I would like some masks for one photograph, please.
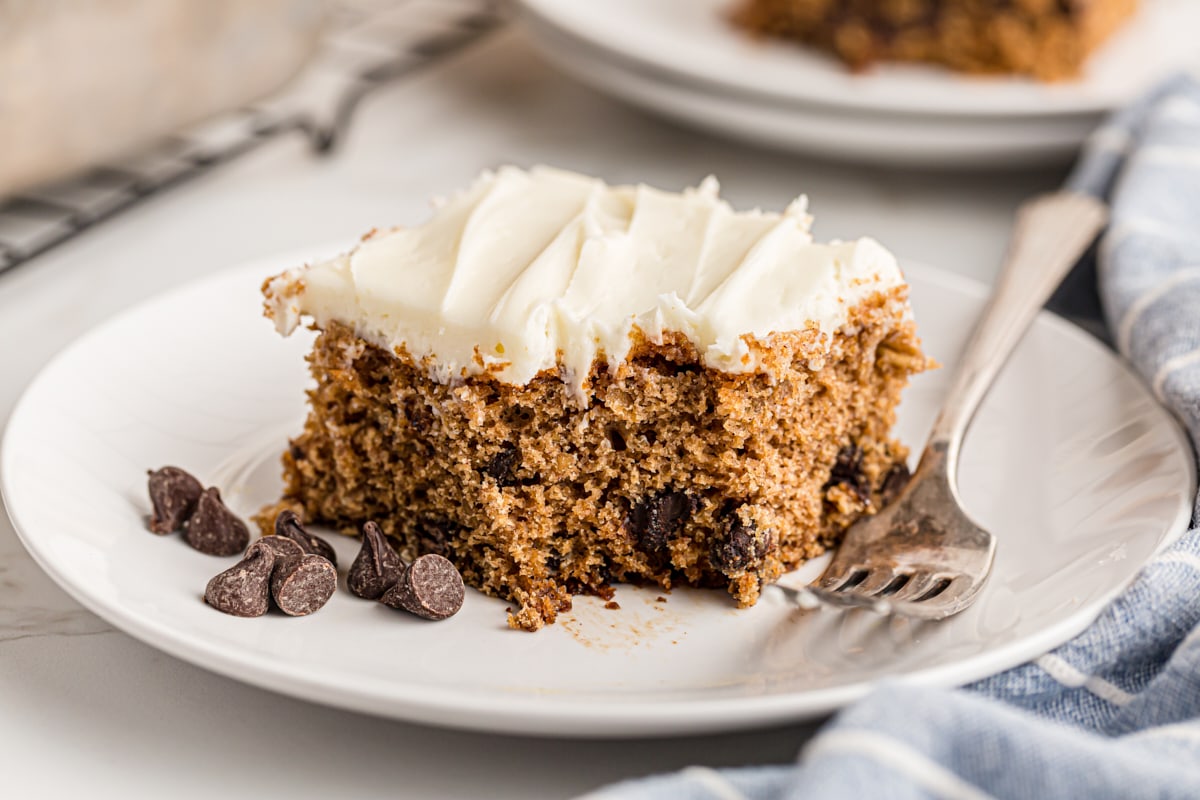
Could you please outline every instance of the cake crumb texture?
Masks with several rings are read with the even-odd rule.
[[[564,375],[546,370],[523,386],[502,382],[483,373],[445,384],[431,379],[426,365],[369,343],[338,322],[324,326],[308,359],[315,384],[304,429],[283,455],[285,494],[260,520],[286,507],[351,534],[366,520],[375,520],[409,558],[432,552],[452,560],[469,586],[512,602],[509,626],[535,631],[570,607],[572,594],[591,593],[610,599],[612,583],[724,588],[741,607],[755,604],[764,586],[833,545],[851,521],[878,508],[883,491],[892,491],[906,476],[905,449],[888,436],[907,377],[927,366],[907,311],[906,286],[873,294],[851,311],[847,322],[832,338],[813,328],[749,341],[764,368],[752,373],[730,373],[708,368],[685,335],[668,333],[655,343],[638,334],[627,358],[614,370],[599,357],[587,380],[588,402],[581,408]]]

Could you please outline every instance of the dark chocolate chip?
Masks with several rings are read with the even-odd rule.
[[[182,469],[170,465],[149,473],[148,489],[153,508],[153,514],[148,529],[157,534],[166,534],[183,528],[185,523],[194,511],[203,489],[201,483],[194,477]]]
[[[886,474],[880,488],[881,506],[885,506],[891,503],[900,493],[910,480],[911,476],[907,463],[900,461],[893,464]]]
[[[861,502],[868,502],[870,494],[870,488],[862,470],[863,451],[857,445],[851,444],[842,448],[838,454],[829,479],[824,488],[828,489],[836,485],[841,485],[854,492]]]
[[[831,471],[830,483],[852,483],[860,479],[861,464],[863,455],[861,448],[853,444],[845,446],[838,452],[835,463]]]
[[[486,474],[493,478],[502,488],[517,485],[516,470],[520,466],[522,458],[520,449],[512,443],[504,443],[497,454],[491,458],[484,470]]]
[[[303,555],[305,552],[301,546],[293,540],[286,537],[274,535],[269,535],[260,538],[250,545],[251,549],[260,544],[272,550],[276,556],[280,558],[295,555]]]
[[[634,537],[640,550],[652,554],[665,554],[669,541],[675,537],[696,507],[696,501],[685,492],[672,490],[666,490],[650,497],[635,505],[627,518],[627,525]]]
[[[459,570],[448,560],[433,553],[419,556],[405,571],[401,579],[382,596],[381,601],[394,608],[402,609],[428,620],[441,620],[453,615],[461,608],[464,598],[464,586]]]
[[[336,569],[328,559],[316,554],[307,553],[300,556],[288,556],[277,561],[271,580],[271,594],[280,610],[291,616],[303,616],[313,613],[325,605],[336,589],[337,577]]]
[[[241,553],[246,547],[250,539],[250,534],[246,524],[230,511],[221,500],[218,488],[210,487],[202,492],[186,528],[185,539],[190,546],[204,553],[219,556],[229,556]]]
[[[737,512],[739,507],[734,507],[723,513],[721,521],[722,535],[714,541],[710,551],[710,556],[713,566],[726,575],[741,572],[761,562],[769,547],[768,537],[760,535],[754,522],[744,522]]]
[[[244,557],[239,563],[215,576],[208,582],[204,596],[207,603],[218,610],[238,617],[258,617],[266,613],[269,607],[269,594],[272,571],[277,559],[276,552],[260,540],[248,548]]]
[[[385,534],[374,521],[369,521],[364,524],[362,534],[362,548],[349,569],[348,578],[348,589],[356,596],[372,600],[378,599],[399,580],[404,570],[404,564],[399,554],[387,539]]]
[[[287,508],[279,513],[275,521],[275,534],[291,539],[301,546],[305,552],[321,556],[327,560],[336,567],[337,563],[336,553],[331,545],[324,540],[308,532],[302,524],[297,513]]]

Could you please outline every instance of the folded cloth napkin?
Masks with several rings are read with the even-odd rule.
[[[795,765],[717,771],[697,766],[676,774],[625,782],[588,795],[587,800],[765,800],[769,798],[1108,798],[1200,798],[1200,501],[1198,497],[1192,527],[1172,548],[1147,564],[1136,581],[1083,634],[1032,662],[955,691],[889,684],[838,714],[807,744]],[[1195,446],[1200,447],[1200,81],[1181,75],[1115,116],[1090,139],[1068,186],[1106,198],[1112,209],[1111,224],[1096,253],[1099,293],[1112,341],[1187,428]]]

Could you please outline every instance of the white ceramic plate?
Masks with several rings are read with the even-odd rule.
[[[635,64],[661,72],[663,78],[706,85],[709,91],[755,96],[773,104],[818,105],[859,112],[940,115],[1026,116],[1095,115],[1122,105],[1157,80],[1176,70],[1200,66],[1200,51],[1194,33],[1200,28],[1200,4],[1192,0],[1142,0],[1141,10],[1093,56],[1080,80],[1048,85],[1024,78],[964,76],[942,69],[917,65],[881,65],[864,74],[852,74],[835,60],[792,44],[749,37],[728,24],[728,13],[739,0],[521,0],[527,18]]]
[[[977,168],[985,164],[1024,165],[1063,161],[1073,156],[1099,120],[1092,115],[1063,115],[1051,117],[945,116],[910,114],[872,114],[821,105],[800,106],[772,101],[757,95],[716,91],[706,83],[672,80],[658,72],[545,26],[533,18],[529,26],[542,53],[566,73],[587,84],[658,115],[742,141],[790,151],[889,166]]]
[[[943,624],[881,619],[864,612],[800,611],[771,589],[753,609],[736,610],[722,592],[676,591],[662,604],[656,591],[619,587],[617,611],[584,597],[556,625],[532,635],[505,628],[505,603],[469,591],[462,613],[442,623],[428,623],[340,592],[312,618],[233,619],[205,606],[200,596],[209,577],[232,562],[191,551],[177,536],[157,537],[144,530],[146,469],[179,464],[220,489],[235,510],[246,516],[278,495],[278,455],[304,418],[306,335],[281,340],[261,316],[257,289],[263,277],[304,260],[311,252],[243,266],[144,303],[88,333],[53,360],[31,384],[11,417],[0,458],[4,498],[21,538],[38,563],[78,601],[127,633],[180,658],[244,681],[309,700],[421,722],[486,730],[578,736],[641,736],[762,726],[817,715],[855,699],[884,677],[948,686],[971,681],[1038,655],[1082,629],[1145,561],[1185,529],[1195,472],[1182,433],[1123,365],[1087,336],[1048,314],[1039,319],[981,410],[962,457],[963,494],[970,511],[1000,538],[995,573],[975,607]],[[978,285],[936,271],[911,268],[914,305],[929,352],[950,366],[984,292]],[[902,409],[898,435],[915,445],[923,439],[949,375],[942,369],[915,380]],[[357,547],[352,540],[338,539],[343,568]],[[801,584],[821,567],[816,562],[787,580]]]

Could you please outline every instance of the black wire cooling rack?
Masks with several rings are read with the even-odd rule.
[[[225,163],[275,137],[294,133],[306,136],[316,154],[329,151],[345,131],[360,100],[375,87],[409,76],[464,48],[503,23],[506,16],[502,0],[339,0],[332,4],[329,28],[312,60],[301,75],[281,93],[185,131],[128,160],[95,168],[70,180],[0,199],[0,272],[23,263],[167,189]]]

